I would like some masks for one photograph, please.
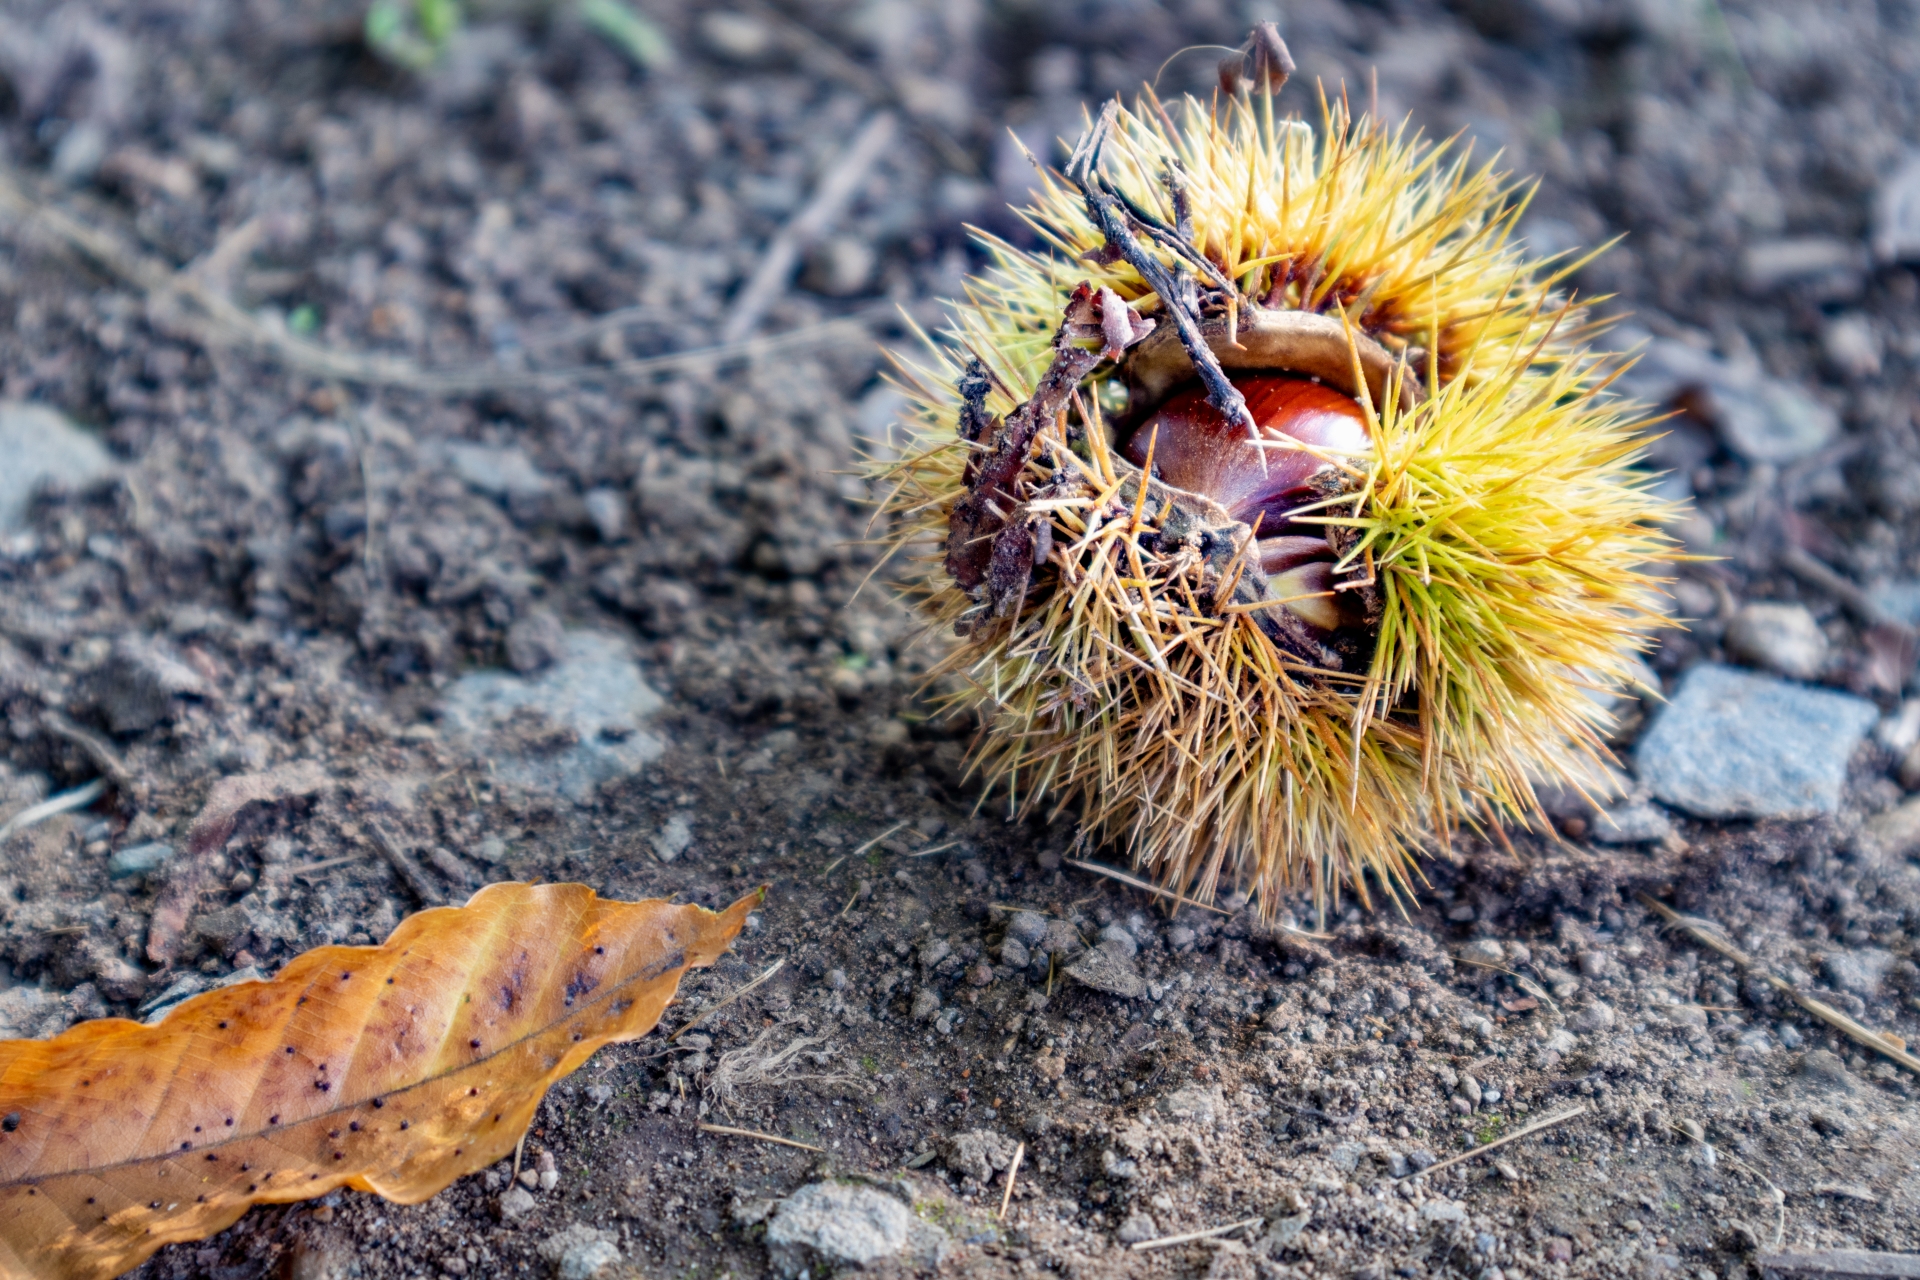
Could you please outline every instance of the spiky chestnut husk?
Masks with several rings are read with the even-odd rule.
[[[989,239],[993,268],[972,283],[947,341],[905,367],[917,399],[907,456],[889,469],[897,544],[945,544],[913,588],[923,608],[962,637],[938,669],[967,677],[955,701],[987,715],[973,765],[1016,811],[1078,803],[1088,838],[1119,843],[1166,883],[1204,898],[1235,882],[1272,911],[1285,894],[1307,887],[1319,905],[1378,886],[1397,898],[1417,880],[1416,854],[1461,825],[1535,815],[1537,781],[1592,782],[1608,723],[1599,695],[1626,684],[1657,613],[1651,569],[1674,553],[1658,525],[1672,517],[1636,467],[1642,422],[1603,391],[1613,365],[1586,349],[1583,317],[1556,293],[1563,273],[1531,266],[1509,236],[1520,206],[1500,174],[1326,106],[1320,133],[1271,116],[1270,98],[1186,104],[1180,129],[1157,101],[1115,119],[1105,171],[1141,224],[1176,228],[1226,284],[1186,300],[1207,347],[1255,411],[1256,434],[1206,404],[1168,306],[1112,248],[1069,186],[1051,179],[1027,218],[1056,253],[1030,254]],[[1149,249],[1169,269],[1183,253],[1162,234]]]

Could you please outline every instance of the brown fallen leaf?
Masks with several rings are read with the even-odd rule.
[[[136,1265],[166,1243],[203,1238],[233,1223],[253,1204],[304,1200],[343,1185],[413,1204],[511,1152],[548,1087],[606,1043],[635,1039],[652,1029],[686,969],[709,965],[730,946],[764,888],[717,914],[692,905],[602,900],[587,886],[506,883],[483,888],[463,907],[436,908],[407,918],[381,947],[324,947],[302,954],[271,980],[235,984],[189,999],[153,1027],[117,1018],[86,1022],[51,1040],[0,1041],[0,1274],[11,1277],[107,1278]]]

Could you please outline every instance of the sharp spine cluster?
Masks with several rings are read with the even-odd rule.
[[[1418,882],[1417,856],[1461,825],[1534,815],[1537,781],[1593,779],[1607,725],[1595,692],[1620,687],[1655,626],[1659,563],[1675,555],[1660,526],[1675,514],[1649,493],[1636,410],[1605,395],[1617,361],[1587,349],[1596,332],[1560,289],[1578,263],[1530,264],[1511,232],[1524,203],[1495,171],[1323,102],[1320,130],[1273,118],[1274,66],[1255,36],[1269,91],[1169,109],[1149,97],[1135,113],[1110,107],[1025,216],[1050,251],[1032,254],[983,237],[994,265],[970,286],[947,339],[900,367],[916,399],[908,456],[885,469],[899,545],[945,544],[911,588],[923,608],[962,636],[939,670],[963,678],[951,700],[987,716],[973,765],[1016,812],[1077,804],[1087,839],[1118,842],[1167,883],[1204,899],[1230,883],[1253,892],[1265,912],[1304,888],[1322,909],[1345,894],[1402,896]],[[1316,406],[1330,421],[1262,432],[1259,406],[1276,394]]]

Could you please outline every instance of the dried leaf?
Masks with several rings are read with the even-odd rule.
[[[298,956],[271,981],[236,984],[188,1000],[155,1026],[112,1018],[84,1023],[49,1041],[0,1041],[0,1275],[104,1278],[133,1267],[165,1243],[202,1238],[232,1224],[253,1204],[298,1201],[346,1186],[413,1204],[511,1152],[549,1085],[579,1067],[601,1044],[638,1038],[653,1028],[685,969],[709,965],[731,944],[763,890],[718,913],[659,901],[605,902],[586,886],[508,884],[485,887],[463,907],[437,908],[409,917],[381,947],[325,947]]]

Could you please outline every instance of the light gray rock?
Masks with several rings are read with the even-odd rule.
[[[1877,815],[1867,822],[1856,840],[1860,845],[1883,857],[1903,857],[1920,848],[1920,796],[1916,796],[1885,812]]]
[[[1844,377],[1860,379],[1878,375],[1881,370],[1884,345],[1881,336],[1869,317],[1859,312],[1849,312],[1831,319],[1822,329],[1821,340],[1822,351],[1829,366]]]
[[[871,1187],[841,1183],[814,1183],[803,1187],[779,1205],[768,1224],[765,1239],[773,1272],[786,1280],[802,1280],[817,1266],[828,1272],[841,1268],[862,1268],[899,1258],[922,1267],[936,1267],[952,1248],[945,1234],[916,1217],[903,1202]]]
[[[1740,266],[1742,288],[1751,294],[1762,295],[1788,285],[1813,288],[1822,297],[1836,298],[1858,294],[1868,262],[1865,247],[1855,241],[1823,236],[1804,236],[1762,241],[1750,245],[1741,253]]]
[[[1462,959],[1482,966],[1506,966],[1507,960],[1504,947],[1495,939],[1482,938],[1470,941],[1463,946],[1460,953]]]
[[[1920,262],[1920,152],[1910,155],[1880,182],[1874,201],[1871,241],[1874,256],[1882,262]]]
[[[1613,845],[1660,843],[1674,834],[1673,822],[1662,809],[1643,801],[1629,801],[1603,810],[1592,820],[1588,835],[1595,842]]]
[[[1837,811],[1849,759],[1879,716],[1875,704],[1860,698],[1812,688],[1708,662],[1687,672],[1669,704],[1660,709],[1635,751],[1636,772],[1655,799],[1702,818],[1809,818]]]
[[[1908,580],[1897,580],[1879,584],[1869,590],[1868,595],[1871,602],[1894,621],[1910,625],[1920,625],[1920,581]]]
[[[948,1168],[985,1186],[996,1172],[1008,1168],[1018,1145],[1015,1141],[991,1130],[979,1129],[959,1134],[943,1143],[943,1157]]]
[[[1575,1032],[1585,1034],[1610,1030],[1616,1021],[1612,1006],[1601,1000],[1594,1000],[1568,1018],[1568,1026]]]
[[[490,761],[497,776],[529,789],[563,796],[580,804],[591,803],[599,785],[634,775],[665,751],[663,739],[643,729],[664,704],[660,696],[647,686],[625,641],[605,634],[581,631],[567,634],[561,660],[533,679],[502,671],[478,671],[462,677],[447,688],[440,710],[451,737]],[[530,712],[561,732],[558,741],[529,743],[512,729]]]
[[[1117,1229],[1115,1238],[1119,1244],[1132,1245],[1159,1238],[1160,1232],[1154,1219],[1142,1210],[1134,1209]]]
[[[537,1203],[532,1195],[524,1189],[516,1186],[510,1188],[499,1197],[494,1206],[497,1217],[504,1222],[512,1222],[523,1218],[535,1210]]]
[[[547,494],[553,486],[552,478],[538,470],[525,451],[517,447],[497,447],[469,444],[455,444],[448,447],[448,457],[453,473],[477,491],[496,498],[519,499],[535,498]]]
[[[565,631],[558,617],[550,609],[533,609],[515,620],[507,630],[506,651],[509,666],[521,676],[532,676],[551,667],[564,656],[566,643]]]
[[[1798,680],[1816,680],[1826,664],[1829,646],[1826,636],[1809,610],[1798,604],[1755,602],[1743,605],[1728,624],[1723,643],[1729,655],[1757,667]]]
[[[538,1253],[560,1280],[590,1280],[621,1261],[621,1254],[611,1234],[603,1230],[576,1222],[552,1234],[538,1248]]]
[[[1867,947],[1833,952],[1824,957],[1823,968],[1825,975],[1834,988],[1871,1000],[1880,997],[1885,978],[1895,959],[1891,953],[1881,949]]]
[[[1104,940],[1073,961],[1066,969],[1067,975],[1084,986],[1128,999],[1135,999],[1145,995],[1145,986],[1128,948],[1112,940]]]
[[[1730,448],[1752,462],[1788,463],[1809,456],[1828,444],[1840,430],[1838,414],[1791,383],[1765,375],[1754,363],[1736,365],[1673,339],[1655,339],[1648,343],[1639,362],[1619,381],[1622,392],[1656,404],[1673,404],[1684,395],[1709,415]]]
[[[1101,943],[1111,942],[1129,958],[1137,956],[1138,944],[1131,932],[1126,928],[1117,922],[1103,927],[1097,935],[1097,941]]]
[[[1030,948],[1035,947],[1047,935],[1048,923],[1046,918],[1035,912],[1023,911],[1014,914],[1008,925],[1008,935]]]
[[[683,815],[676,814],[670,817],[661,830],[652,838],[651,843],[656,856],[663,862],[673,862],[690,847],[693,841],[693,833],[688,819]]]
[[[166,842],[148,842],[115,850],[108,859],[108,868],[110,876],[117,879],[150,874],[165,864],[173,855],[174,849]]]
[[[111,475],[115,469],[112,457],[96,438],[45,405],[0,400],[0,470],[0,536],[24,529],[31,498],[41,487],[52,486],[76,491]]]
[[[1224,1094],[1219,1086],[1188,1085],[1163,1096],[1159,1101],[1159,1110],[1169,1118],[1210,1126],[1218,1122],[1225,1114]]]
[[[1048,921],[1046,933],[1034,949],[1051,955],[1062,962],[1085,949],[1085,944],[1077,930],[1066,921],[1057,919]]]

